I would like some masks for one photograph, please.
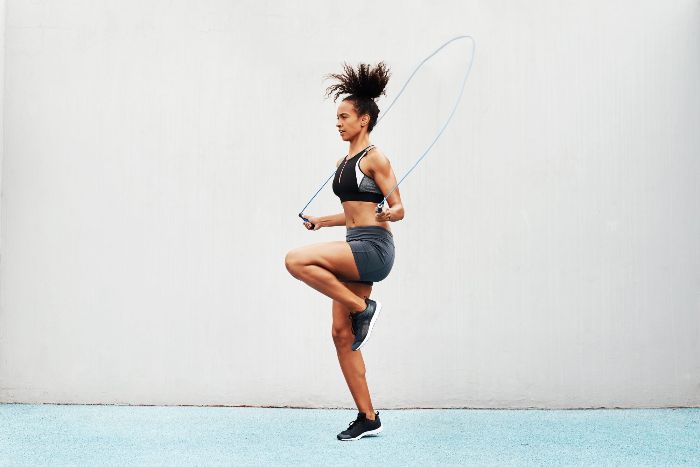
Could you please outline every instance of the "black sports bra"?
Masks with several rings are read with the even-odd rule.
[[[343,161],[337,168],[333,182],[333,192],[340,198],[341,202],[348,201],[366,201],[378,203],[384,199],[382,192],[377,186],[372,178],[362,172],[359,162],[375,145],[370,145],[351,158]]]

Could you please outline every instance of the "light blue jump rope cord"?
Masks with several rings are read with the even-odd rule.
[[[406,87],[420,67],[443,48],[452,42],[460,39],[469,38],[473,42],[472,53],[472,57],[462,82],[459,95],[449,116],[442,127],[439,131],[434,139],[424,152],[423,154],[402,178],[397,184],[383,199],[377,206],[376,213],[380,213],[386,200],[406,177],[428,153],[437,140],[441,135],[454,114],[461,99],[467,79],[473,63],[475,52],[475,42],[472,36],[468,35],[461,35],[453,38],[446,42],[427,57],[418,65],[389,106],[377,120],[377,125],[387,114],[396,101],[401,95]],[[304,222],[311,222],[302,215],[304,211],[328,182],[335,174],[338,169],[334,169],[330,176],[313,196],[299,214]],[[314,223],[311,227],[314,228]]]

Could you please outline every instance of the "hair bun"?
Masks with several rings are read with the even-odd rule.
[[[340,94],[347,94],[362,98],[369,98],[374,99],[385,93],[385,88],[390,77],[390,73],[384,62],[379,62],[373,69],[371,65],[361,63],[356,70],[351,66],[346,63],[343,64],[344,72],[339,74],[327,74],[326,78],[339,80],[339,82],[330,86],[326,90],[326,97],[330,96],[334,94],[334,102]]]

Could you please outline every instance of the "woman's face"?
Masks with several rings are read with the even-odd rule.
[[[349,100],[345,100],[340,103],[337,109],[337,121],[336,125],[340,133],[341,137],[344,141],[348,141],[352,140],[363,131],[367,131],[367,125],[369,121],[369,115],[364,115],[360,118],[354,109],[353,102]]]

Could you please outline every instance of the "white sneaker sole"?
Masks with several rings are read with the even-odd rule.
[[[375,435],[381,432],[383,427],[381,426],[374,430],[367,431],[361,434],[354,438],[340,439],[342,441],[352,441],[361,439],[363,436],[374,435]]]
[[[370,322],[369,328],[367,334],[367,335],[361,344],[354,350],[356,351],[360,350],[366,343],[369,339],[374,326],[381,310],[382,306],[380,302],[376,301],[376,308],[374,314]]]

